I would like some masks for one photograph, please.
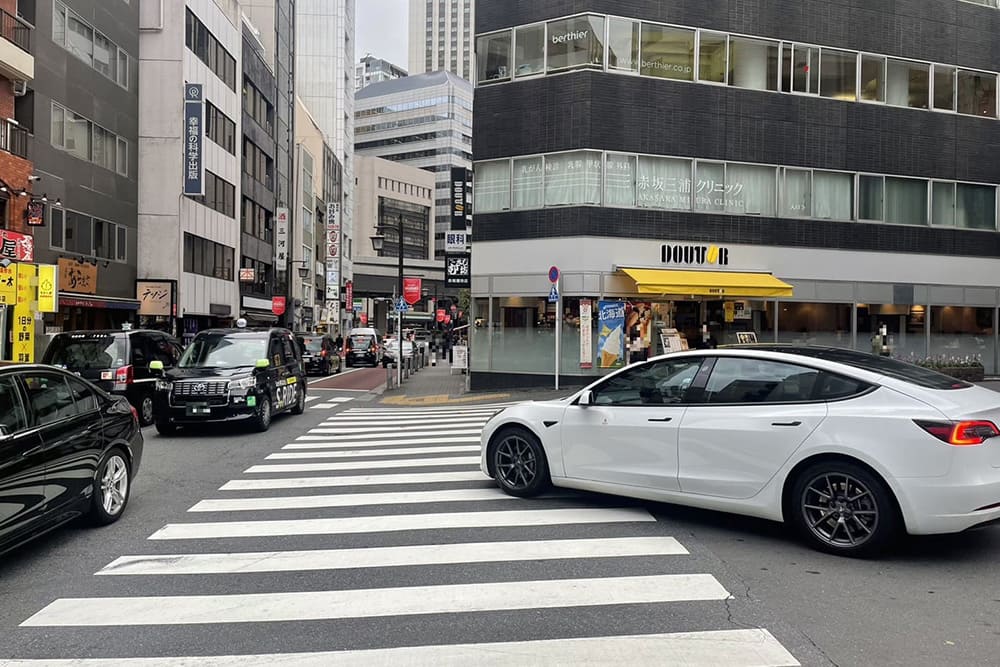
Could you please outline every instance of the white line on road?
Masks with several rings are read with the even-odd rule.
[[[309,442],[296,442],[285,445],[282,449],[289,450],[330,449],[353,449],[374,448],[387,445],[429,445],[451,443],[480,443],[480,437],[436,437],[412,438],[407,437],[401,439],[379,440],[367,440],[361,443],[351,439],[346,441],[342,440],[324,441],[320,440]]]
[[[306,397],[306,401],[307,403],[312,401],[317,400],[321,397],[313,395],[312,396],[308,396]]]
[[[387,428],[380,432],[370,433],[349,434],[333,429],[312,429],[309,433],[313,433],[317,431],[325,431],[321,434],[297,436],[296,441],[313,441],[317,440],[338,441],[350,441],[360,439],[368,439],[383,438],[395,429]],[[435,437],[443,434],[444,430],[440,428],[435,430],[421,431],[406,431],[406,437]],[[448,428],[446,432],[450,435],[462,435],[481,436],[482,428],[460,429],[454,429]],[[337,432],[342,434],[336,437]],[[331,432],[326,434],[327,430]]]
[[[464,420],[459,422],[443,422],[436,424],[430,424],[426,423],[405,425],[389,424],[382,424],[377,426],[335,423],[324,422],[315,428],[309,429],[308,433],[325,434],[353,434],[398,432],[403,433],[437,427],[439,432],[446,430],[451,432],[454,427],[470,428],[477,427],[481,430],[486,420]]]
[[[364,369],[360,368],[356,368],[344,370],[342,368],[341,373],[323,377],[319,377],[308,381],[310,385],[344,376]]]
[[[384,428],[393,428],[406,425],[416,425],[425,427],[430,424],[451,425],[470,422],[483,424],[488,421],[487,416],[451,418],[412,418],[389,420],[380,419],[364,420],[348,416],[338,415],[338,416],[326,419],[321,423],[331,426],[335,425],[356,426],[380,426]]]
[[[369,667],[373,665],[409,665],[415,667],[506,667],[512,664],[579,665],[683,665],[687,667],[797,667],[801,664],[765,629],[729,630],[624,636],[594,637],[477,644],[442,645],[339,651],[281,654],[116,659],[18,660],[6,662],[7,667],[188,667],[195,664],[204,667],[270,667],[287,664],[299,667]]]
[[[280,452],[268,455],[265,460],[294,459],[341,458],[364,457],[382,457],[405,456],[421,454],[433,454],[467,452],[479,452],[481,448],[477,445],[459,446],[422,447],[394,449],[353,449],[342,451],[332,451]]]
[[[22,623],[22,627],[170,625],[295,621],[552,608],[728,599],[730,593],[710,574],[676,574],[669,575],[488,583],[331,591],[215,595],[85,598],[59,598]]]
[[[148,537],[153,540],[234,538],[239,537],[273,537],[278,536],[352,534],[443,529],[542,526],[579,524],[641,522],[656,522],[655,518],[644,510],[629,508],[600,508],[596,509],[565,509],[468,512],[371,516],[335,518],[218,522],[203,522],[168,524]]]
[[[388,409],[374,412],[360,412],[353,408],[344,412],[340,416],[357,419],[382,420],[428,418],[449,418],[467,416],[488,418],[497,411],[492,409],[482,410],[469,410],[441,412],[437,411],[406,412]]]
[[[219,491],[249,491],[279,489],[292,489],[379,485],[416,484],[426,485],[430,483],[475,481],[493,483],[486,475],[477,471],[457,471],[453,472],[441,472],[343,476],[305,477],[262,479],[232,480],[220,487]]]
[[[276,464],[265,464],[252,466],[243,472],[247,474],[260,474],[349,470],[383,469],[461,465],[480,465],[480,456],[449,457],[445,456],[431,458],[364,461],[345,461],[314,463]]]
[[[281,497],[205,499],[190,508],[188,512],[218,512],[321,508],[445,502],[470,502],[515,499],[495,488],[479,488],[475,489],[455,489],[432,491],[319,495]]]
[[[239,553],[221,553],[178,555],[144,555],[119,557],[95,574],[100,575],[187,575],[277,572],[499,562],[570,559],[684,555],[689,552],[672,537],[628,537],[623,538],[442,544],[390,547]]]

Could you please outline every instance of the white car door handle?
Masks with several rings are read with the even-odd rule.
[[[662,418],[649,418],[648,421],[651,422],[668,422],[672,420],[672,417],[664,417]]]
[[[771,426],[786,427],[796,427],[801,425],[802,421],[792,421],[790,422],[772,422]]]

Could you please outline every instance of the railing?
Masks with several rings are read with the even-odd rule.
[[[27,158],[28,152],[28,130],[21,126],[7,121],[0,121],[0,149],[22,158]]]
[[[3,10],[0,10],[0,36],[13,43],[26,52],[30,53],[30,38],[31,26],[19,18]]]

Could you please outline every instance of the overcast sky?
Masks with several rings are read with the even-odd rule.
[[[378,58],[383,58],[404,69],[408,68],[408,26],[409,4],[407,0],[358,0],[356,6],[356,42],[355,63],[368,53]]]

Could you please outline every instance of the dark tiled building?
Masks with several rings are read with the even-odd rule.
[[[544,0],[537,2],[477,3],[477,81],[473,150],[476,159],[473,269],[474,325],[471,356],[474,386],[551,383],[555,367],[554,338],[561,338],[560,373],[573,383],[621,363],[632,329],[598,323],[602,300],[609,316],[619,300],[640,318],[639,356],[662,352],[661,332],[675,328],[692,347],[709,334],[725,344],[752,332],[758,340],[821,343],[868,350],[884,327],[890,352],[901,357],[943,356],[982,361],[988,373],[997,371],[1000,237],[997,232],[997,185],[1000,181],[998,96],[1000,10],[959,0],[871,0],[863,3],[781,2]],[[549,303],[551,265],[561,268],[559,303]]]

